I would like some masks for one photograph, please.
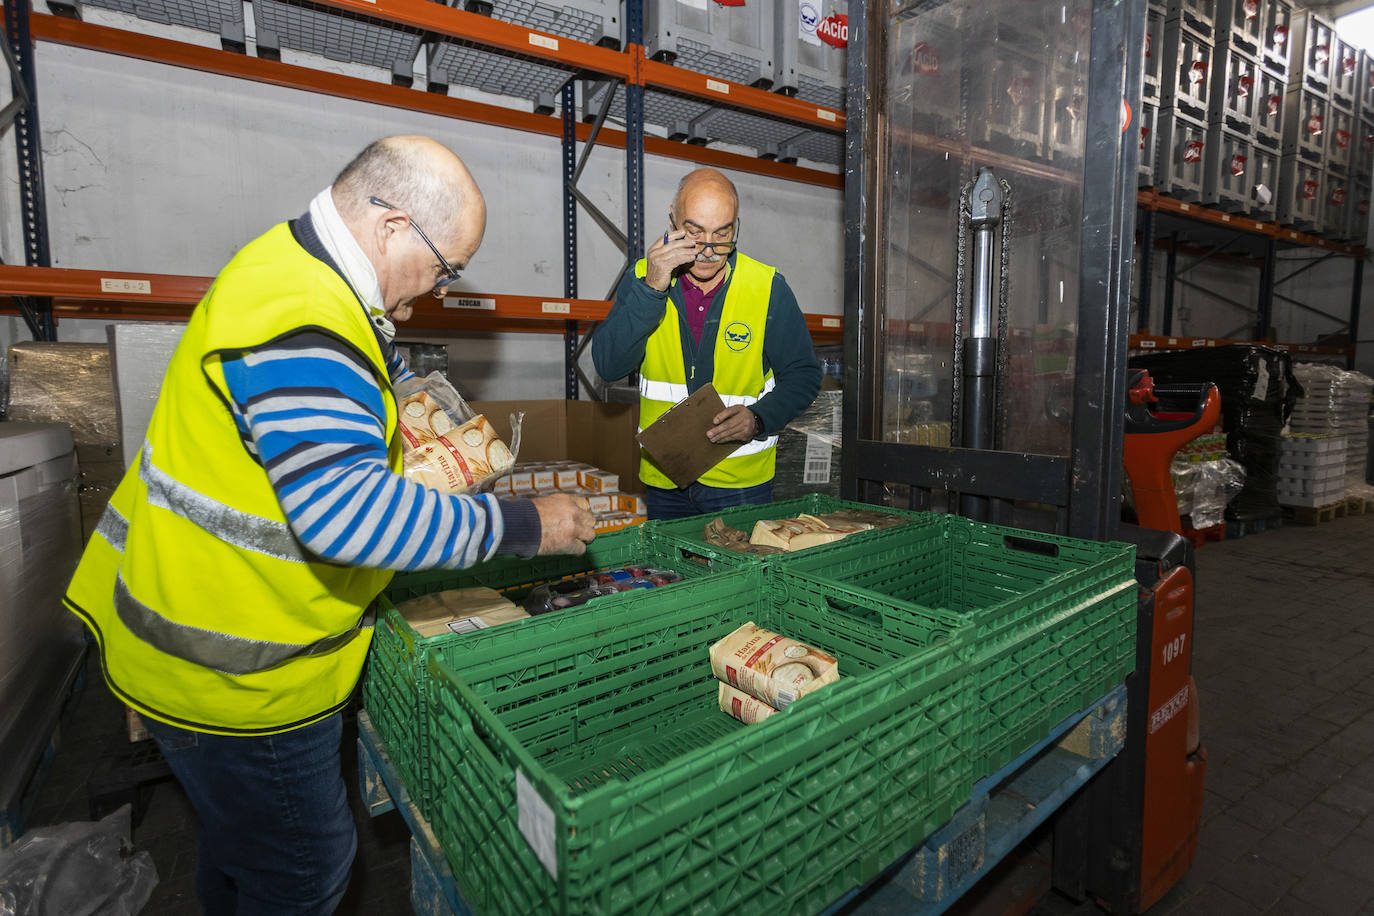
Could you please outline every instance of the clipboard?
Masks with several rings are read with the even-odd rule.
[[[711,383],[707,383],[667,411],[636,436],[637,441],[666,475],[680,488],[685,488],[741,446],[741,442],[712,443],[705,434],[714,426],[713,418],[725,409],[723,402]]]

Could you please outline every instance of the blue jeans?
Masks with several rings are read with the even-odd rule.
[[[342,715],[337,713],[310,726],[271,736],[227,737],[186,730],[145,718],[145,722],[193,805],[201,824],[196,892],[207,916],[298,914],[332,914],[345,892],[356,847],[356,831],[342,776],[340,754]]]
[[[646,486],[645,498],[648,519],[674,519],[715,512],[744,505],[762,505],[772,502],[773,484],[771,480],[762,484],[743,488],[719,488],[696,483],[680,489],[668,489]]]

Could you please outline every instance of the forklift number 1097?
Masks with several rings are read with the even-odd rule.
[[[1183,654],[1187,634],[1182,634],[1165,644],[1162,649],[1162,661],[1165,666]]]

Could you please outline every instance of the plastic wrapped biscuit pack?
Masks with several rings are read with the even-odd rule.
[[[711,646],[709,653],[712,672],[722,684],[717,697],[721,710],[749,725],[787,707],[801,697],[839,679],[838,663],[835,657],[816,648],[762,628],[750,621]],[[746,702],[746,697],[769,707],[765,710]]]
[[[404,441],[403,465],[406,477],[442,492],[457,493],[479,492],[491,489],[495,482],[513,467],[519,446],[520,418],[512,416],[512,445],[508,448],[482,414],[475,414],[453,387],[437,372],[428,377],[404,383],[397,388],[400,430]]]

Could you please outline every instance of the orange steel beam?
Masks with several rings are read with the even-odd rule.
[[[1284,227],[1276,223],[1261,222],[1239,214],[1231,214],[1161,195],[1154,189],[1140,189],[1137,196],[1137,204],[1148,209],[1179,214],[1199,221],[1212,223],[1262,236],[1269,237],[1300,247],[1314,247],[1354,257],[1364,257],[1364,246],[1330,240]]]
[[[1340,346],[1305,344],[1287,344],[1264,341],[1252,341],[1232,339],[1131,334],[1128,339],[1128,348],[1145,350],[1160,349],[1193,349],[1222,346],[1234,344],[1256,344],[1303,353],[1334,355],[1347,355],[1353,348]]]
[[[558,138],[562,136],[561,119],[308,68],[77,21],[34,12],[31,17],[31,30],[36,39],[293,89],[459,119]],[[660,138],[645,137],[645,150],[656,155],[825,187],[843,188],[842,175],[773,162],[735,153],[707,149]],[[624,149],[625,132],[603,127],[597,144]],[[590,135],[590,124],[577,123],[577,137],[584,142]]]
[[[132,272],[0,265],[0,295],[50,297],[91,302],[117,302],[129,304],[192,305],[199,301],[214,279],[207,277],[137,273]]]
[[[638,73],[645,86],[683,93],[709,102],[737,107],[750,112],[769,115],[828,131],[843,132],[845,128],[845,116],[840,111],[778,94],[709,76],[656,61],[642,59],[642,46],[631,46],[631,53],[636,55]]]

